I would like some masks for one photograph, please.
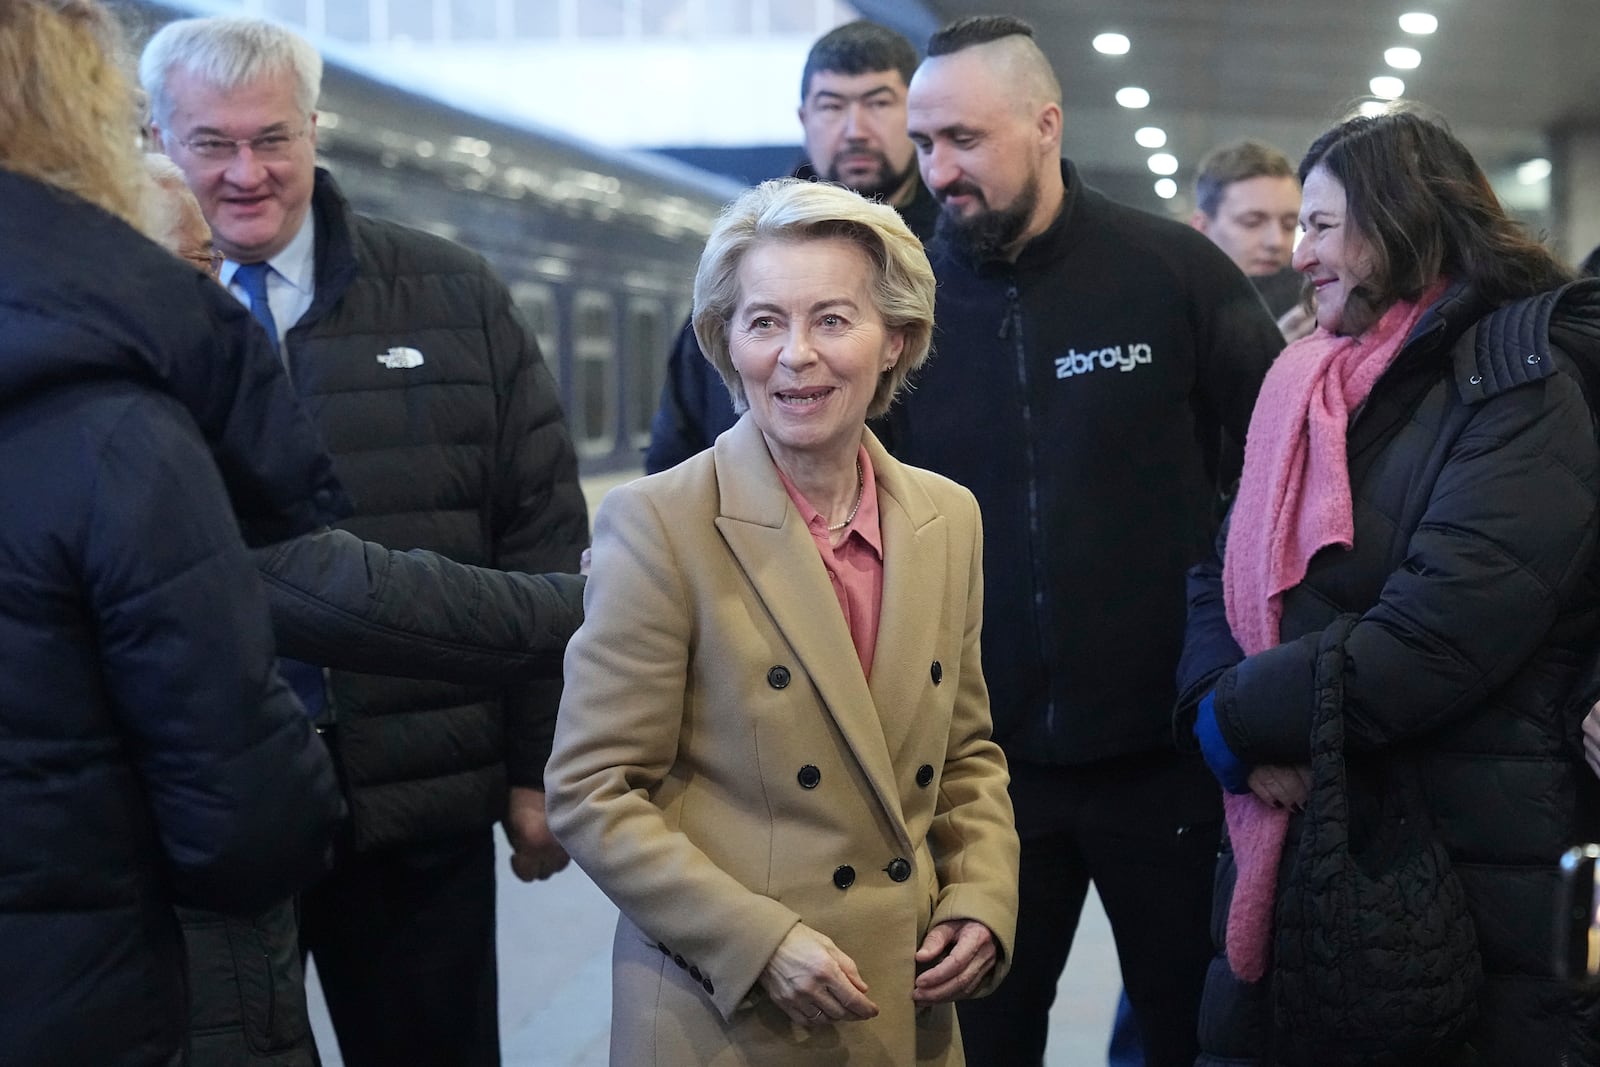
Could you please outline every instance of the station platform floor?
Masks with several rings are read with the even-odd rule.
[[[503,1067],[607,1067],[610,998],[610,952],[617,910],[575,865],[546,882],[521,884],[509,870],[509,848],[496,830],[500,1015]],[[1069,963],[1058,986],[1045,1067],[1102,1067],[1121,982],[1113,940],[1100,903],[1091,889]],[[307,978],[312,1021],[324,1067],[343,1067],[313,968]],[[591,514],[609,488],[638,476],[636,471],[583,480]]]
[[[547,882],[521,884],[508,869],[509,850],[497,830],[500,1015],[503,1067],[607,1067],[610,997],[610,950],[617,911],[579,868],[571,866]],[[1061,980],[1052,1016],[1046,1067],[1102,1067],[1120,983],[1112,937],[1098,900],[1091,890],[1069,964]],[[324,1067],[343,1067],[313,971],[308,980],[312,1019]]]

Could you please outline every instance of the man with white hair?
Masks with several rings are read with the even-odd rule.
[[[1205,556],[1215,530],[1222,431],[1242,441],[1257,389],[1282,341],[1249,282],[1217,247],[1188,227],[1116,204],[1088,187],[1061,151],[1063,116],[1060,86],[1026,23],[1003,15],[960,19],[934,35],[910,87],[907,120],[925,182],[943,208],[929,253],[938,281],[934,358],[890,417],[897,457],[956,479],[978,497],[985,528],[984,674],[990,689],[996,739],[1007,752],[1021,852],[1019,923],[1011,972],[993,996],[957,1006],[969,1063],[1037,1066],[1043,1059],[1050,1006],[1091,881],[1106,908],[1149,1065],[1188,1067],[1194,1062],[1199,995],[1211,952],[1207,926],[1221,812],[1220,792],[1198,756],[1174,750],[1170,715],[1185,623],[1184,570]]]
[[[321,60],[307,41],[266,21],[237,17],[182,20],[162,28],[144,49],[139,74],[152,105],[152,131],[185,175],[226,258],[219,276],[272,336],[358,507],[347,529],[393,548],[428,548],[461,562],[531,572],[575,571],[589,534],[574,453],[551,377],[532,338],[513,313],[509,294],[479,258],[442,239],[355,214],[314,157]],[[558,682],[508,691],[392,681],[284,663],[336,757],[351,810],[351,831],[330,876],[302,901],[302,944],[314,956],[346,1064],[498,1064],[492,822],[503,820],[519,877],[543,878],[567,863],[543,821],[542,771],[553,726]]]

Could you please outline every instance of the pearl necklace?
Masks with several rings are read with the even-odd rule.
[[[864,487],[864,475],[859,457],[856,461],[856,470],[858,478],[858,487],[854,503],[846,519],[837,524],[827,526],[828,532],[836,532],[845,528],[854,520],[862,502]]]

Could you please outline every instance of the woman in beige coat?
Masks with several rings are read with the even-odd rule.
[[[893,210],[827,184],[769,182],[730,205],[711,236],[696,279],[694,327],[744,415],[712,448],[671,470],[613,491],[599,510],[584,625],[570,645],[555,747],[546,776],[550,821],[564,846],[622,911],[613,948],[613,1064],[961,1064],[953,1000],[986,992],[1002,977],[1014,929],[1018,846],[980,667],[982,529],[973,496],[949,480],[895,462],[865,427],[928,354],[934,279],[920,245]]]

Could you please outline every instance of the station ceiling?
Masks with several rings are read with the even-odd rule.
[[[862,14],[900,29],[921,45],[931,29],[959,16],[1007,12],[1030,21],[1062,84],[1065,104],[1065,152],[1111,193],[1152,207],[1157,205],[1145,150],[1132,139],[1135,129],[1148,125],[1164,128],[1181,168],[1176,176],[1186,196],[1195,163],[1208,148],[1225,140],[1252,135],[1276,144],[1295,159],[1316,135],[1369,94],[1369,79],[1386,73],[1405,80],[1405,97],[1439,110],[1503,189],[1515,165],[1550,153],[1550,138],[1576,126],[1600,136],[1600,0],[987,0],[852,0]],[[1435,33],[1417,37],[1401,31],[1397,17],[1408,10],[1432,13],[1439,22]],[[1414,70],[1391,70],[1384,61],[1385,50],[1402,44],[1421,51],[1421,65]],[[1105,30],[1125,34],[1132,46],[1125,56],[1100,55],[1090,41]],[[1143,111],[1124,109],[1112,97],[1126,84],[1148,89],[1152,101]]]

